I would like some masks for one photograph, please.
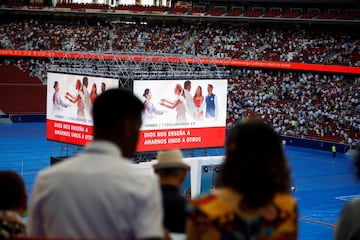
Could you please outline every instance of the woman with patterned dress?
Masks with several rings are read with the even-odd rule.
[[[234,239],[241,240],[255,240],[264,239],[293,240],[297,239],[298,225],[297,204],[290,192],[290,170],[281,145],[279,136],[271,128],[261,121],[254,120],[246,122],[238,123],[230,130],[226,145],[226,156],[217,179],[215,189],[211,194],[192,200],[188,206],[187,240],[230,240]]]

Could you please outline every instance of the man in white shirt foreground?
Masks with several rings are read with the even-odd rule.
[[[93,142],[86,146],[83,153],[66,160],[49,169],[41,171],[37,177],[32,195],[29,219],[29,235],[36,237],[57,238],[106,239],[163,239],[163,215],[160,188],[155,176],[144,175],[133,167],[127,158],[131,157],[135,151],[140,127],[142,122],[141,117],[144,107],[141,101],[128,91],[119,89],[111,89],[101,94],[95,101],[93,106],[94,136]]]

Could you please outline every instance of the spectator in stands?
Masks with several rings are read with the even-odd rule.
[[[337,145],[332,145],[331,148],[332,155],[335,159],[337,151],[336,146]]]
[[[230,79],[229,84],[228,105],[229,117],[227,120],[228,125],[233,124],[238,117],[251,118],[262,118],[280,134],[291,136],[321,139],[334,142],[342,142],[355,145],[358,141],[360,135],[358,127],[360,119],[356,117],[356,107],[359,101],[357,96],[359,91],[359,77],[352,76],[325,74],[316,74],[309,72],[283,71],[251,70],[247,70],[237,71],[238,78]]]
[[[0,239],[8,240],[17,236],[26,235],[26,225],[23,221],[22,217],[27,207],[27,193],[25,185],[23,179],[16,172],[8,170],[0,171],[0,235]]]
[[[358,197],[345,204],[343,208],[334,230],[335,236],[335,240],[353,240],[360,239],[360,198]],[[354,165],[356,169],[356,178],[360,181],[360,145],[358,145],[356,154],[354,160]]]
[[[185,121],[187,120],[186,115],[186,106],[184,89],[182,88],[180,84],[176,84],[175,89],[174,87],[175,99],[172,101],[162,98],[160,101],[160,105],[161,105],[168,108],[173,109],[175,108],[177,113],[176,118],[177,121]]]
[[[101,94],[96,99],[93,106],[94,140],[78,155],[59,163],[52,168],[41,171],[36,178],[33,191],[29,219],[29,235],[35,237],[57,238],[100,239],[162,239],[164,234],[163,225],[163,212],[161,202],[161,194],[159,184],[155,176],[141,173],[128,162],[130,157],[134,154],[139,135],[139,130],[142,123],[141,116],[144,109],[143,103],[130,92],[123,89],[110,89]]]
[[[224,162],[221,167],[213,193],[191,201],[188,214],[187,235],[187,240],[209,239],[297,239],[297,207],[296,202],[290,192],[290,170],[279,137],[272,128],[261,121],[247,121],[236,123],[230,130],[226,144],[226,153]]]
[[[107,31],[113,27],[106,21],[84,26],[69,23],[65,18],[62,22],[40,21],[32,27],[28,28],[29,22],[25,21],[12,21],[0,24],[1,45],[7,49],[52,50],[75,51],[95,51],[110,52],[117,51],[128,52],[133,51],[140,52],[151,51],[161,54],[174,54],[215,57],[225,57],[233,59],[239,59],[277,61],[359,66],[359,56],[358,51],[360,44],[357,40],[359,34],[351,31],[351,27],[346,26],[326,28],[319,28],[315,26],[284,24],[280,26],[267,23],[258,23],[251,24],[247,27],[241,26],[232,26],[214,24],[194,25],[185,21],[180,25],[175,26],[168,24],[148,23],[147,25],[134,27],[125,23],[117,24],[112,35]],[[86,39],[92,39],[91,43]],[[195,32],[196,36],[192,37]],[[156,29],[155,33],[152,29]]]
[[[60,89],[58,81],[55,81],[53,87],[55,91],[53,95],[52,102],[53,100],[54,111],[62,111],[63,109],[68,107],[68,104],[63,101],[60,92],[59,94]]]
[[[68,92],[66,92],[65,98],[69,100],[70,102],[78,104],[77,105],[77,116],[83,118],[85,117],[85,99],[83,91],[83,87],[81,81],[78,79],[76,82],[75,88],[76,90],[77,91],[75,95],[72,94]]]
[[[185,197],[180,194],[180,189],[185,179],[190,168],[183,160],[182,154],[179,149],[172,149],[174,150],[159,151],[157,155],[157,163],[153,165],[154,171],[159,177],[161,187],[164,212],[164,225],[167,231],[171,232],[180,233],[185,233],[186,210],[185,212],[186,201]]]

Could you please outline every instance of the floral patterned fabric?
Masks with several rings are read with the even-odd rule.
[[[298,229],[297,224],[297,207],[295,199],[291,195],[285,194],[279,194],[275,196],[272,206],[261,216],[249,222],[243,219],[238,215],[234,211],[228,204],[215,195],[211,194],[191,201],[187,206],[188,216],[196,224],[204,226],[204,225],[209,225],[219,233],[214,235],[220,236],[219,240],[257,240],[261,239],[293,240],[297,239],[297,233]]]
[[[11,238],[12,237],[19,235],[24,235],[26,234],[26,230],[25,225],[16,221],[0,220],[0,240],[7,240]]]

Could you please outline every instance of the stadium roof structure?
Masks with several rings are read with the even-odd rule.
[[[315,2],[312,0],[299,0],[292,2],[285,0],[273,1],[269,2],[254,0],[245,2],[239,1],[212,1],[210,6],[203,1],[193,2],[193,8],[204,8],[204,12],[192,14],[190,10],[183,14],[175,13],[171,13],[171,8],[161,11],[153,11],[144,9],[143,11],[121,10],[116,10],[116,7],[110,7],[103,9],[87,9],[86,7],[77,9],[56,6],[52,7],[26,5],[21,2],[20,6],[0,5],[0,15],[10,14],[21,15],[29,17],[39,16],[62,17],[95,17],[132,22],[161,21],[175,21],[204,22],[225,22],[229,23],[264,22],[308,23],[315,24],[360,24],[360,9],[358,0],[317,0],[320,2]],[[337,11],[336,16],[328,17],[321,17],[319,14],[323,9],[316,7],[318,12],[316,16],[308,17],[302,17],[313,10],[311,3],[316,3],[330,12]],[[220,15],[205,13],[205,7],[211,10],[221,8],[228,9],[224,13]],[[265,13],[273,9],[275,5],[283,11],[279,16],[269,16]],[[252,11],[260,8],[264,10],[260,15],[253,16],[244,11],[244,8],[250,8],[246,11]],[[226,13],[235,9],[242,9],[242,13],[235,16]],[[286,16],[287,10],[291,12],[300,10],[299,15],[291,16]],[[340,11],[346,14],[345,18],[341,17]],[[285,1],[287,5],[283,6]],[[233,6],[231,3],[237,3]],[[348,12],[351,17],[347,15]]]

